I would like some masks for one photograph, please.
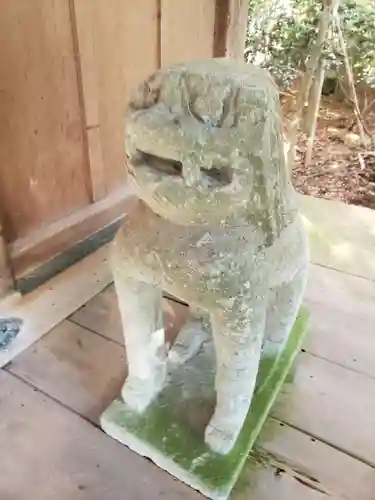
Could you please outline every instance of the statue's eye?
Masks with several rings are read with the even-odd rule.
[[[227,185],[231,183],[233,179],[233,169],[229,167],[225,167],[215,168],[206,169],[201,167],[201,173],[203,178],[202,180],[207,182],[209,187],[222,187]]]
[[[136,160],[131,163],[136,166],[140,164],[146,164],[150,168],[162,174],[173,176],[182,176],[182,164],[181,162],[166,158],[163,158],[156,155],[146,153],[138,149],[137,152],[137,156]]]

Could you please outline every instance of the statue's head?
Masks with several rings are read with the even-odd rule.
[[[129,172],[137,188],[138,195],[158,214],[176,223],[186,225],[191,224],[217,226],[231,226],[264,223],[266,218],[281,216],[274,213],[286,211],[288,206],[287,198],[291,193],[289,178],[285,166],[280,111],[277,88],[266,71],[248,64],[222,59],[183,63],[157,72],[137,88],[129,104],[126,128],[126,153]]]

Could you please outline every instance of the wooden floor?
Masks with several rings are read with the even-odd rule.
[[[105,435],[97,425],[99,414],[119,392],[125,373],[124,349],[115,295],[111,284],[38,341],[22,352],[0,370],[0,500],[111,500],[198,499],[203,497]],[[375,500],[375,283],[373,275],[361,276],[359,263],[355,272],[348,266],[339,266],[335,270],[331,261],[322,265],[311,264],[309,283],[305,302],[311,313],[311,323],[304,349],[300,354],[293,384],[286,386],[259,438],[255,454],[249,458],[237,487],[232,496],[233,500],[312,500],[332,498],[358,500]],[[165,301],[165,315],[170,330],[176,329],[186,313],[185,307],[170,301]]]

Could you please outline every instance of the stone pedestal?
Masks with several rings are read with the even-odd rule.
[[[155,401],[141,414],[136,413],[120,400],[114,401],[101,417],[101,425],[105,432],[141,455],[149,458],[157,465],[209,498],[216,500],[223,500],[227,499],[256,440],[276,398],[291,371],[295,358],[301,347],[308,320],[308,313],[302,308],[282,353],[277,359],[262,358],[259,369],[255,393],[242,430],[232,450],[227,455],[219,455],[210,450],[204,441],[204,430],[212,415],[215,405],[214,379],[215,375],[215,355],[211,339],[204,342],[197,354],[183,364],[170,364],[167,383]]]

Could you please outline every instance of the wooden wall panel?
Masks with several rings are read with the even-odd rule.
[[[124,164],[124,122],[126,106],[131,88],[158,67],[159,56],[158,51],[158,0],[78,0],[74,0],[78,44],[89,151],[94,199],[98,201],[127,180]]]
[[[90,199],[83,143],[81,118],[69,4],[68,0],[2,0],[0,22],[0,198],[6,239],[10,241],[29,233],[44,224],[62,217],[88,204]]]
[[[213,57],[215,20],[216,4],[215,0],[161,0],[161,62],[163,67],[177,62],[181,62],[185,60],[201,59]]]

